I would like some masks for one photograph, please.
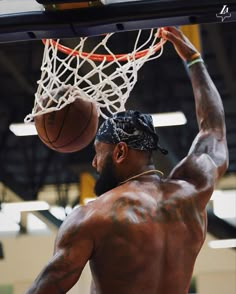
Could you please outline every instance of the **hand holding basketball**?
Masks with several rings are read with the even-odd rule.
[[[198,51],[185,35],[178,29],[174,27],[167,27],[160,29],[159,34],[160,37],[171,42],[174,46],[175,49],[178,54],[184,61],[188,61],[192,60],[192,56],[196,54],[201,54]]]

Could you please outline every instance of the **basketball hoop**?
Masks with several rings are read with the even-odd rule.
[[[59,110],[77,99],[81,99],[88,100],[95,103],[99,114],[106,118],[109,115],[125,110],[125,104],[137,80],[138,71],[146,62],[162,56],[164,40],[158,40],[158,29],[145,30],[145,36],[143,37],[144,30],[137,31],[137,35],[131,53],[125,54],[115,54],[108,43],[111,42],[114,33],[107,34],[99,37],[100,39],[90,52],[86,51],[88,44],[91,45],[91,39],[94,43],[94,38],[81,37],[74,49],[69,48],[61,44],[59,39],[56,41],[51,39],[43,40],[45,46],[41,70],[41,77],[38,83],[38,88],[35,97],[35,101],[32,113],[26,116],[25,122],[30,122],[36,116],[50,112]]]

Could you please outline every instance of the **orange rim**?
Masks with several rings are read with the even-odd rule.
[[[56,42],[55,40],[51,39],[51,42],[54,47],[58,46],[57,47],[59,51],[65,54],[74,56],[78,56],[78,55],[83,57],[88,58],[94,61],[100,61],[100,62],[104,61],[104,59],[109,62],[116,60],[123,61],[128,61],[130,58],[130,54],[116,54],[112,55],[108,54],[92,54],[85,52],[74,51],[74,50],[70,48]],[[138,59],[143,57],[148,54],[149,49],[139,51],[134,54],[134,59]],[[155,53],[163,46],[166,41],[167,40],[163,40],[156,43],[153,47],[153,49]],[[41,39],[45,46],[46,42],[46,39]]]

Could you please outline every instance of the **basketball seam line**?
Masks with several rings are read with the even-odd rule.
[[[63,145],[59,146],[52,146],[55,148],[59,149],[65,147],[70,144],[81,136],[85,131],[90,123],[92,115],[93,106],[92,102],[91,104],[90,115],[84,128],[81,133],[70,141]]]
[[[45,116],[43,116],[43,123],[46,136],[48,140],[48,142],[42,138],[41,139],[47,143],[51,143],[47,133],[46,125],[45,120]]]
[[[58,139],[60,137],[62,130],[63,129],[65,120],[67,116],[69,110],[71,106],[71,104],[69,104],[67,108],[64,116],[63,119],[62,123],[57,136],[54,140],[50,140],[49,135],[48,137],[47,129],[45,123],[45,116],[44,119],[44,127],[46,135],[48,139],[48,142],[45,139],[44,141],[48,143],[50,143],[54,148],[58,148],[57,147],[53,145]]]

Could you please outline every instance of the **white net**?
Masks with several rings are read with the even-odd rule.
[[[85,37],[80,38],[79,42],[74,49],[70,49],[61,45],[59,40],[55,41],[50,39],[46,40],[43,59],[41,69],[41,77],[38,83],[38,88],[35,97],[35,101],[32,113],[26,116],[25,122],[31,122],[35,116],[58,110],[75,101],[75,99],[84,99],[96,103],[99,114],[105,117],[118,112],[125,110],[125,104],[136,82],[139,69],[143,66],[146,61],[160,57],[163,51],[163,43],[162,39],[158,44],[157,29],[151,29],[142,36],[143,31],[139,30],[135,39],[134,46],[131,53],[125,54],[114,54],[109,44],[114,34],[112,33],[104,36],[100,36],[101,40],[91,49],[87,50],[91,44],[91,38]]]

